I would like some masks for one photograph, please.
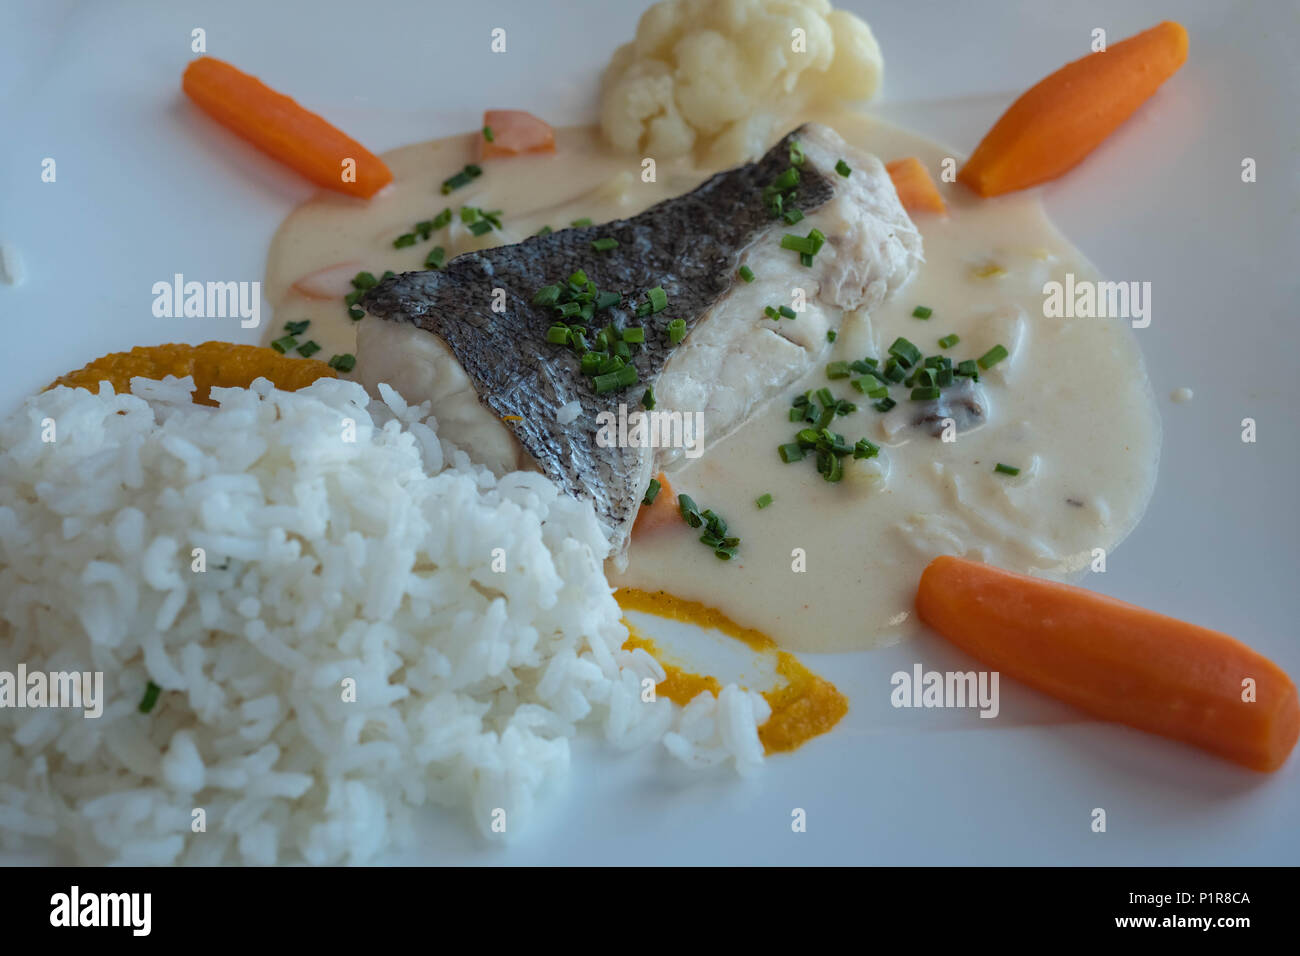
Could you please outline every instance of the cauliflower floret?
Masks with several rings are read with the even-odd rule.
[[[739,162],[762,153],[779,118],[800,111],[873,96],[884,68],[879,47],[867,24],[849,12],[833,10],[828,0],[661,0],[643,14],[634,41],[616,50],[602,80],[601,123],[605,138],[617,149],[668,158],[697,151],[701,159],[717,165]]]

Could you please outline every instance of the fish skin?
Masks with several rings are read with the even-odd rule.
[[[441,340],[464,371],[482,404],[507,428],[538,468],[569,494],[591,500],[616,556],[624,553],[633,520],[654,467],[654,449],[598,446],[596,416],[625,402],[632,411],[680,346],[669,344],[667,326],[676,317],[686,321],[687,339],[735,285],[741,256],[761,236],[786,225],[772,218],[761,198],[763,188],[789,167],[789,141],[813,133],[807,126],[787,134],[759,161],[719,173],[690,193],[663,202],[629,219],[559,231],[511,245],[462,254],[440,271],[405,273],[380,282],[360,301],[372,319],[409,323]],[[538,288],[563,281],[578,268],[603,291],[619,291],[625,298],[620,306],[598,314],[590,326],[644,326],[646,342],[632,354],[639,382],[624,390],[598,395],[570,349],[546,343],[546,330],[557,321],[552,309],[531,304]],[[835,169],[804,161],[794,205],[808,216],[836,196]],[[659,313],[637,318],[634,306],[655,285],[664,288],[669,306]],[[562,426],[555,418],[560,408],[576,399],[583,410],[577,421]],[[596,253],[590,242],[606,236],[619,241],[616,250]],[[498,303],[504,294],[504,311],[493,312],[494,289]],[[803,222],[791,230],[807,232]]]

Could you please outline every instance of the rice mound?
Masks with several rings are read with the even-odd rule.
[[[589,503],[568,498],[539,473],[494,475],[439,438],[426,406],[409,407],[386,385],[376,403],[355,383],[324,379],[293,393],[260,378],[249,388],[213,388],[214,408],[191,403],[192,379],[133,379],[131,394],[58,387],[33,397],[0,425],[0,671],[101,671],[104,682],[103,716],[86,719],[81,710],[0,708],[0,844],[12,850],[49,842],[84,863],[185,864],[370,861],[408,833],[415,810],[431,803],[456,809],[493,840],[522,829],[541,787],[568,770],[571,738],[581,723],[623,750],[655,743],[687,764],[752,769],[763,761],[756,728],[769,714],[762,696],[731,685],[679,709],[665,699],[645,703],[642,688],[665,677],[660,665],[642,650],[621,650],[627,635],[601,566],[608,549]],[[139,711],[150,681],[163,689],[150,713]]]

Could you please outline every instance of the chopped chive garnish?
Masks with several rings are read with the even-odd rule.
[[[557,304],[561,290],[558,285],[548,285],[539,290],[534,296],[532,300],[532,304],[542,306],[552,306]]]
[[[834,342],[836,337],[836,336],[840,334],[833,329],[826,329],[826,342]]]
[[[539,237],[549,235],[554,231],[549,225],[543,225],[534,235]]]
[[[758,509],[763,509],[769,506],[773,501],[773,496],[769,493],[764,493],[755,500],[755,503]]]
[[[355,356],[350,353],[345,353],[332,356],[328,363],[332,367],[341,372],[347,372],[352,370],[355,366]]]
[[[912,389],[910,395],[910,399],[914,401],[920,401],[933,400],[939,398],[940,394],[940,389],[936,386],[919,386]]]
[[[567,326],[561,325],[554,325],[549,328],[547,332],[547,341],[552,344],[567,344],[571,333]]]
[[[445,195],[468,184],[482,173],[481,168],[472,164],[468,164],[461,171],[443,181],[441,185],[441,192]]]
[[[684,319],[673,319],[668,324],[667,329],[669,336],[670,343],[675,345],[680,343],[684,338],[686,334],[686,324]]]
[[[594,250],[600,252],[609,251],[618,247],[619,243],[616,239],[608,237],[602,237],[591,242],[591,245]]]
[[[365,314],[363,310],[355,306],[353,306],[348,309],[348,316],[354,320],[359,320],[363,318]]]
[[[462,223],[469,224],[477,221],[480,217],[480,210],[476,207],[466,206],[462,206],[459,212],[459,216]]]
[[[843,177],[849,177],[852,170],[843,159],[837,161],[835,168],[837,173]]]
[[[643,504],[648,506],[652,505],[662,487],[660,482],[656,478],[651,478],[643,499]]]
[[[468,228],[471,233],[476,236],[481,236],[492,230],[493,226],[491,222],[484,219],[469,224]]]
[[[801,145],[797,139],[792,139],[789,146],[789,160],[792,166],[802,166],[804,162],[805,158]]]
[[[805,218],[803,212],[797,208],[791,208],[783,213],[782,218],[788,225],[792,225],[796,224]]]
[[[578,228],[590,226],[593,224],[593,220],[588,217],[584,217],[571,222],[571,227]]]
[[[451,222],[452,216],[452,212],[450,208],[446,208],[435,216],[431,222],[431,226],[433,230],[439,229],[445,227]]]
[[[651,384],[642,395],[641,404],[646,410],[653,410],[656,405],[656,401],[653,390],[653,386]]]
[[[297,339],[291,335],[287,335],[270,343],[271,348],[282,354],[286,353],[290,349],[295,348],[298,344]]]
[[[836,361],[829,363],[826,367],[826,374],[829,379],[841,379],[850,377],[851,373],[851,369],[849,363],[845,361]]]
[[[873,407],[880,412],[887,412],[896,406],[897,402],[892,397],[885,397],[873,403]]]
[[[653,313],[662,312],[667,305],[667,296],[662,287],[654,287],[646,293]]]
[[[622,368],[597,376],[592,380],[596,387],[596,394],[613,391],[617,388],[626,388],[631,385],[636,385],[636,365],[624,365]]]
[[[787,233],[783,235],[780,244],[782,248],[810,255],[815,253],[818,247],[816,243],[809,237],[803,237]]]
[[[697,505],[690,496],[683,494],[679,494],[678,498],[679,512],[687,524],[693,528],[699,528],[704,522],[700,515]]]
[[[888,397],[888,386],[873,375],[866,375],[852,381],[853,387],[873,399],[881,399]]]
[[[296,336],[301,334],[307,329],[310,324],[310,320],[303,320],[296,322],[289,322],[285,323],[284,328],[287,335],[292,336]]]
[[[904,337],[898,337],[888,348],[889,354],[895,357],[904,368],[910,367],[922,359],[922,353],[918,348]]]
[[[746,282],[754,282],[755,276],[751,269],[747,266],[740,266],[739,273],[740,277]]]
[[[620,304],[622,300],[621,294],[617,292],[602,292],[597,295],[594,305],[597,311],[608,309],[616,306]]]
[[[933,311],[930,307],[924,306],[917,306],[913,311],[912,316],[921,319],[928,319],[932,316]]]
[[[853,456],[856,459],[867,459],[875,457],[879,454],[879,447],[864,437],[858,440],[854,447]]]
[[[567,280],[570,285],[576,289],[580,290],[584,289],[589,280],[584,270],[579,269],[571,273]]]
[[[623,342],[631,344],[643,344],[645,340],[645,333],[643,327],[638,326],[636,327],[629,327],[623,330],[621,338]]]
[[[778,446],[778,453],[784,463],[792,463],[801,460],[804,456],[804,451],[801,445],[797,443],[789,443]]]
[[[961,360],[958,364],[954,374],[961,376],[970,377],[977,381],[979,378],[979,371],[975,360]]]
[[[781,315],[789,319],[796,319],[796,314],[794,310],[788,306],[782,305],[778,310]]]
[[[144,694],[138,708],[139,712],[145,714],[150,713],[157,703],[161,691],[161,687],[150,680],[147,684]]]
[[[956,334],[950,334],[939,339],[938,343],[941,348],[946,349],[951,348],[960,342],[960,337]]]
[[[953,384],[954,376],[953,370],[948,367],[944,367],[937,370],[935,374],[935,384],[942,388],[947,387]]]
[[[350,282],[356,290],[366,290],[375,286],[380,281],[376,279],[373,274],[367,271],[363,271],[358,273]]]
[[[310,340],[298,347],[298,354],[304,357],[309,357],[322,349],[314,340]]]
[[[482,133],[485,140],[490,143],[494,141],[494,134],[492,128],[486,125],[482,129]]]
[[[767,317],[778,321],[780,313],[774,308],[770,306],[764,307],[764,313]]]
[[[1007,357],[1009,353],[1005,347],[1000,344],[992,348],[976,361],[980,369],[987,370]]]
[[[424,264],[427,269],[441,269],[445,262],[445,251],[443,247],[439,246],[435,246],[430,252],[426,258]]]
[[[800,182],[799,171],[792,167],[787,169],[774,180],[771,185],[776,190],[783,193],[795,187]]]
[[[1014,476],[1018,475],[1021,469],[1017,467],[1007,465],[999,462],[994,469],[995,473],[999,473]]]
[[[823,387],[815,391],[816,398],[821,402],[823,406],[831,406],[835,400],[829,388]]]

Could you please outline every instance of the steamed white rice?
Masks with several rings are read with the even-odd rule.
[[[582,725],[621,749],[662,742],[667,752],[691,765],[731,764],[744,772],[763,761],[756,728],[769,714],[762,696],[729,685],[717,700],[705,692],[685,709],[642,695],[664,672],[646,652],[620,650],[627,635],[601,567],[607,548],[589,504],[567,498],[538,473],[516,473],[497,479],[437,437],[434,419],[387,389],[373,405],[360,385],[327,379],[291,394],[260,380],[250,389],[213,389],[219,408],[192,405],[190,380],[135,381],[130,395],[59,388],[39,394],[0,425],[0,671],[102,671],[105,693],[103,716],[87,719],[80,710],[0,708],[0,843],[10,850],[50,840],[80,862],[181,863],[364,862],[403,837],[416,810],[435,803],[464,816],[492,840],[519,832],[542,785],[569,769],[569,740]],[[138,712],[149,681],[163,689],[151,713]],[[193,570],[201,548],[206,570]]]

